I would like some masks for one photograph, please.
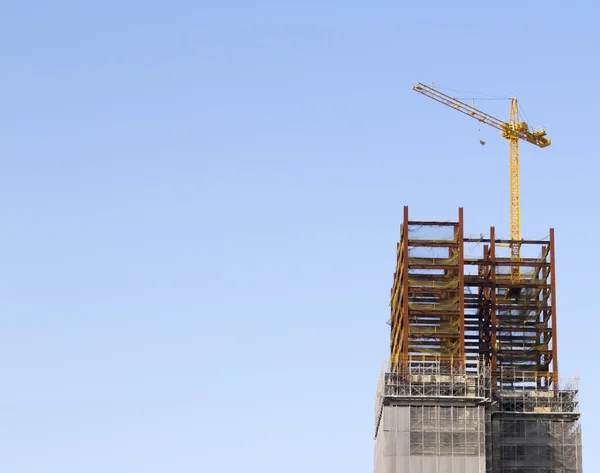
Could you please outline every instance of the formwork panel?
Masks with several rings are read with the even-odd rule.
[[[383,459],[382,468],[381,472],[375,471],[375,473],[398,473],[396,469],[396,457],[394,456],[384,456]]]
[[[388,456],[396,456],[396,446],[397,440],[395,431],[393,431],[383,436],[383,455]]]
[[[404,456],[397,456],[396,459],[396,473],[409,473],[410,464],[409,457],[408,455]]]
[[[439,473],[454,473],[453,468],[453,461],[452,457],[442,457],[440,458],[439,459]]]
[[[418,456],[410,456],[409,459],[409,472],[422,473],[424,473],[423,465],[423,461],[422,457]]]
[[[396,452],[397,456],[409,457],[410,453],[410,431],[399,431],[397,433]]]
[[[386,405],[383,409],[383,416],[382,418],[383,430],[395,432],[398,428],[397,418],[398,414],[398,410]]]

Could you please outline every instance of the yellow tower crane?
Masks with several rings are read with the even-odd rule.
[[[541,148],[548,147],[552,141],[546,137],[546,130],[529,131],[528,125],[524,122],[519,122],[517,98],[510,99],[510,117],[509,122],[504,122],[460,101],[423,84],[419,83],[412,89],[439,102],[500,130],[503,137],[509,139],[510,152],[509,156],[510,162],[510,217],[511,261],[520,261],[520,244],[517,242],[521,240],[520,229],[520,198],[519,175],[519,138],[527,141]],[[520,266],[512,266],[511,271],[511,279],[512,283],[520,281]]]

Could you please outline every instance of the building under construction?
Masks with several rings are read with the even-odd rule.
[[[559,377],[557,343],[554,230],[550,229],[548,240],[499,240],[491,227],[487,238],[465,238],[463,231],[463,211],[459,209],[457,222],[411,221],[405,206],[390,304],[390,357],[380,376],[375,403],[375,473],[582,473],[581,437],[576,380],[565,382]],[[511,250],[519,244],[520,259],[511,258]],[[474,247],[479,255],[471,254]]]

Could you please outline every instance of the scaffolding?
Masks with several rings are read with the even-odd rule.
[[[485,411],[483,406],[443,406],[439,405],[427,406],[410,406],[410,455],[459,456],[485,456],[485,433],[484,429]]]
[[[489,401],[491,384],[489,370],[483,361],[475,371],[467,372],[463,363],[458,359],[447,357],[410,357],[398,364],[401,369],[390,371],[385,365],[380,375],[375,403],[376,415],[376,451],[380,449],[380,455],[376,455],[376,472],[389,473],[411,472],[436,473],[455,472],[468,473],[485,473],[485,449],[486,405]]]
[[[401,360],[400,369],[389,371],[388,366],[384,363],[378,382],[375,400],[375,432],[377,432],[385,403],[393,401],[427,401],[436,400],[436,402],[483,403],[490,399],[491,391],[490,372],[485,362],[477,363],[476,369],[467,372],[464,365],[460,360],[450,357],[421,357],[411,356],[405,360]]]
[[[494,401],[490,406],[490,424],[488,428],[491,436],[490,443],[493,447],[489,460],[489,472],[498,473],[582,473],[580,416],[578,402],[578,379],[571,379],[564,383],[557,381],[551,390],[544,387],[511,384],[514,379],[520,379],[513,373],[501,373],[500,381],[501,388],[496,389],[492,396]],[[510,381],[504,384],[501,377],[505,377]]]
[[[403,361],[395,372],[386,372],[383,380],[384,396],[441,397],[463,397],[484,399],[489,397],[490,391],[489,371],[484,364],[479,364],[475,372],[467,372],[462,362],[458,359],[450,357],[441,357],[409,356],[407,360]]]
[[[578,383],[578,378],[573,378],[563,383],[559,381],[552,389],[548,389],[543,386],[539,387],[534,384],[532,387],[526,385],[514,386],[508,384],[501,384],[503,387],[495,389],[493,395],[494,403],[494,412],[515,413],[554,413],[566,415],[575,415],[579,416]],[[502,383],[502,376],[506,376],[511,383],[515,378],[513,373],[503,373],[500,378],[500,382]]]
[[[559,417],[554,414],[548,414],[532,417],[511,415],[505,416],[497,415],[492,417],[492,442],[493,448],[489,462],[491,467],[488,471],[495,473],[582,473],[581,425],[574,417]]]

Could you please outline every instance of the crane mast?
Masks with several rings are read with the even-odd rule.
[[[519,171],[519,140],[522,139],[542,148],[550,145],[551,141],[546,136],[545,130],[541,129],[531,132],[526,122],[519,122],[518,109],[518,103],[516,98],[511,98],[509,122],[505,122],[451,97],[423,84],[419,83],[412,89],[420,93],[497,129],[501,131],[501,135],[509,140],[510,195],[510,249],[511,261],[520,262],[520,194]],[[514,264],[511,268],[511,282],[520,282],[520,266]]]
[[[520,193],[519,170],[519,140],[514,131],[519,126],[518,111],[518,104],[516,98],[512,98],[510,104],[510,125],[512,133],[508,135],[510,153],[509,157],[510,161],[510,239],[514,241],[521,240],[520,229]],[[512,243],[511,246],[511,259],[514,261],[520,261],[520,245]],[[511,280],[514,282],[520,280],[520,266],[511,266]]]

